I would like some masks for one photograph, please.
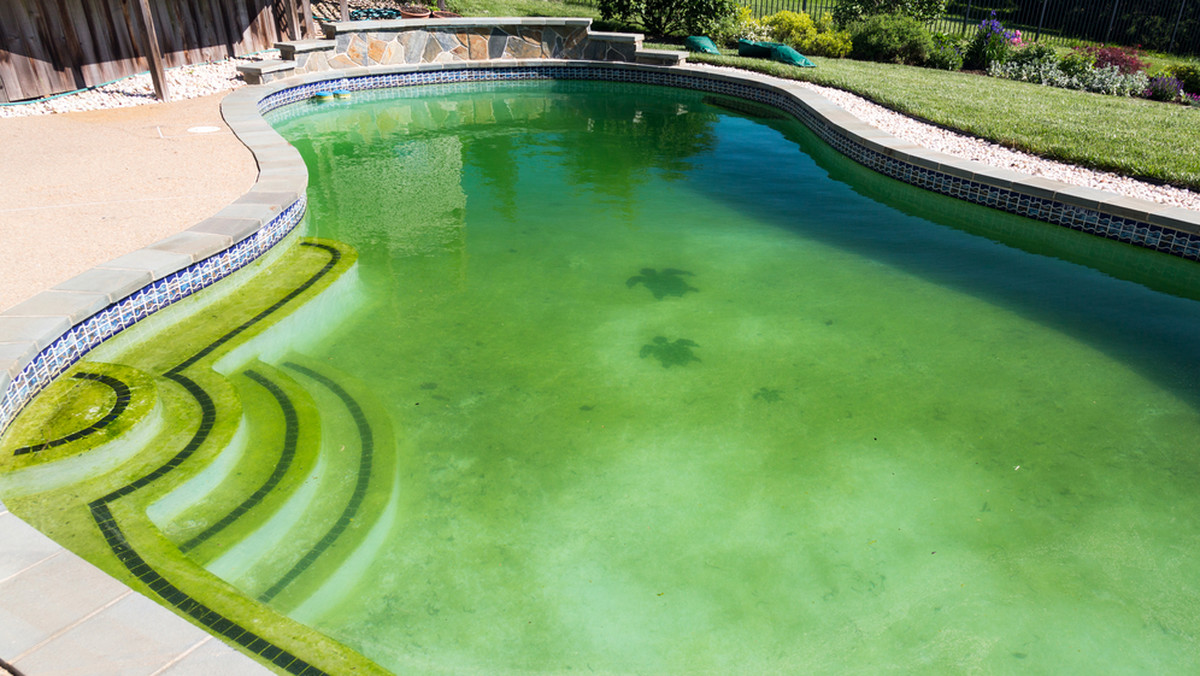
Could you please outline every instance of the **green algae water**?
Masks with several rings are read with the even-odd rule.
[[[388,543],[345,603],[313,623],[398,673],[592,670],[611,673],[933,670],[958,671],[1195,670],[1200,613],[1197,377],[1200,306],[1089,269],[928,222],[923,216],[953,202],[920,193],[909,213],[861,193],[898,187],[825,154],[826,168],[804,152],[819,144],[797,122],[741,115],[702,94],[609,84],[560,83],[409,92],[336,110],[321,109],[279,126],[313,170],[311,232],[357,246],[370,308],[340,327],[322,358],[367,381],[390,407],[402,466],[400,503]],[[1047,227],[954,204],[967,222],[1007,220],[1040,232]],[[1127,248],[1056,230],[1053,234],[1085,250]],[[829,179],[832,172],[859,174],[866,188]]]
[[[1200,670],[1200,457],[1200,275],[1195,264],[965,204],[884,179],[838,155],[799,124],[768,109],[694,92],[610,83],[538,82],[428,87],[360,95],[351,103],[293,106],[272,114],[274,125],[302,152],[311,174],[306,235],[357,249],[355,271],[275,328],[272,349],[221,358],[247,418],[207,469],[145,507],[156,527],[213,575],[396,673],[1194,673]],[[254,440],[287,437],[296,449],[280,483],[224,534],[203,539],[219,516],[251,492],[236,477],[277,466],[279,453]],[[333,540],[307,572],[287,543],[319,537],[342,512],[353,539]]]

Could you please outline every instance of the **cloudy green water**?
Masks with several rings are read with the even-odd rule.
[[[1197,456],[1200,323],[1195,265],[955,202],[883,179],[839,157],[793,121],[742,115],[708,103],[697,93],[602,83],[526,83],[417,89],[312,109],[277,126],[303,153],[311,171],[309,232],[358,247],[365,304],[310,355],[364,383],[391,412],[402,487],[387,542],[342,603],[303,619],[398,673],[754,673],[1090,673],[1194,673],[1200,669],[1200,460]]]

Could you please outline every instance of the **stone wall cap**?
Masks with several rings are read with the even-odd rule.
[[[54,287],[58,290],[92,292],[104,294],[108,297],[110,303],[117,302],[154,281],[149,271],[129,269],[114,269],[92,268]]]
[[[644,35],[637,33],[603,32],[593,31],[588,33],[588,39],[598,41],[638,43],[644,39]]]
[[[589,18],[539,17],[463,17],[453,18],[404,19],[331,22],[323,24],[324,33],[331,38],[339,34],[367,32],[380,32],[401,31],[425,28],[452,27],[461,28],[486,28],[512,26],[546,26],[589,27],[593,20]]]

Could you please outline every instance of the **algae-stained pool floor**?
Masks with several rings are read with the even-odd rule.
[[[333,639],[312,652],[402,673],[950,672],[1194,672],[1200,604],[1196,436],[1200,276],[1193,264],[933,196],[872,174],[832,152],[794,122],[702,94],[626,85],[562,82],[429,88],[360,96],[359,102],[281,111],[273,122],[303,153],[312,174],[308,234],[358,251],[358,265],[242,347],[234,346],[189,376],[238,402],[206,456],[209,460],[121,515],[153,533],[164,560],[204,567],[206,584],[240,592],[244,618],[263,605]],[[107,348],[106,361],[143,349],[131,341]],[[302,630],[291,624],[279,644],[300,649]],[[161,394],[178,389],[158,376],[150,381]]]

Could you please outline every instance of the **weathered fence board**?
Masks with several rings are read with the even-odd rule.
[[[140,24],[131,4],[140,0],[0,0],[0,101],[17,101],[97,85],[148,69]],[[166,67],[211,61],[269,48],[282,37],[277,25],[286,13],[274,6],[283,0],[148,0]]]

